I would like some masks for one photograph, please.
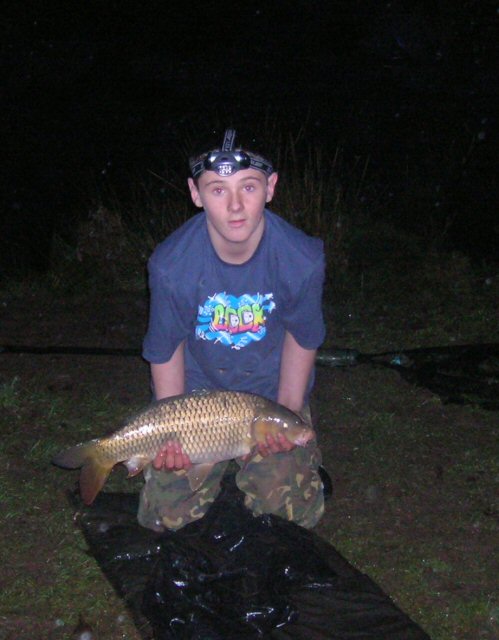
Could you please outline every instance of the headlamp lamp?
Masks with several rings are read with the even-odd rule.
[[[203,154],[201,156],[190,161],[190,167],[193,178],[196,178],[205,171],[213,171],[223,177],[230,176],[242,169],[254,168],[263,172],[267,175],[271,175],[274,171],[271,163],[262,157],[239,148],[234,149],[234,144],[236,133],[234,129],[226,129],[222,147]]]

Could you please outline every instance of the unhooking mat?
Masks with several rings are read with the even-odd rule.
[[[93,506],[79,509],[78,520],[93,555],[116,590],[126,603],[144,639],[167,640],[249,640],[255,638],[282,640],[429,640],[429,636],[410,620],[371,579],[354,568],[330,545],[313,533],[277,517],[268,515],[255,517],[244,507],[242,495],[230,474],[224,478],[221,493],[204,518],[188,525],[180,531],[158,534],[141,527],[136,520],[138,501],[136,495],[101,493]]]

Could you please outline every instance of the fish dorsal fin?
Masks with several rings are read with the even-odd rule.
[[[203,463],[201,464],[197,464],[193,466],[187,470],[186,474],[188,478],[190,487],[192,491],[197,491],[203,484],[210,473],[215,463]]]
[[[128,477],[132,477],[138,475],[143,469],[150,461],[150,458],[145,457],[141,456],[134,456],[129,459],[123,462],[126,467],[128,471]]]

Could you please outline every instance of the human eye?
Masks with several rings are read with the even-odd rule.
[[[214,187],[212,191],[213,194],[218,196],[223,194],[223,188],[221,187]]]

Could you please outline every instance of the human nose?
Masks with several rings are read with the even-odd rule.
[[[242,199],[238,193],[239,192],[234,192],[229,194],[228,206],[228,210],[231,212],[236,212],[242,209]]]

